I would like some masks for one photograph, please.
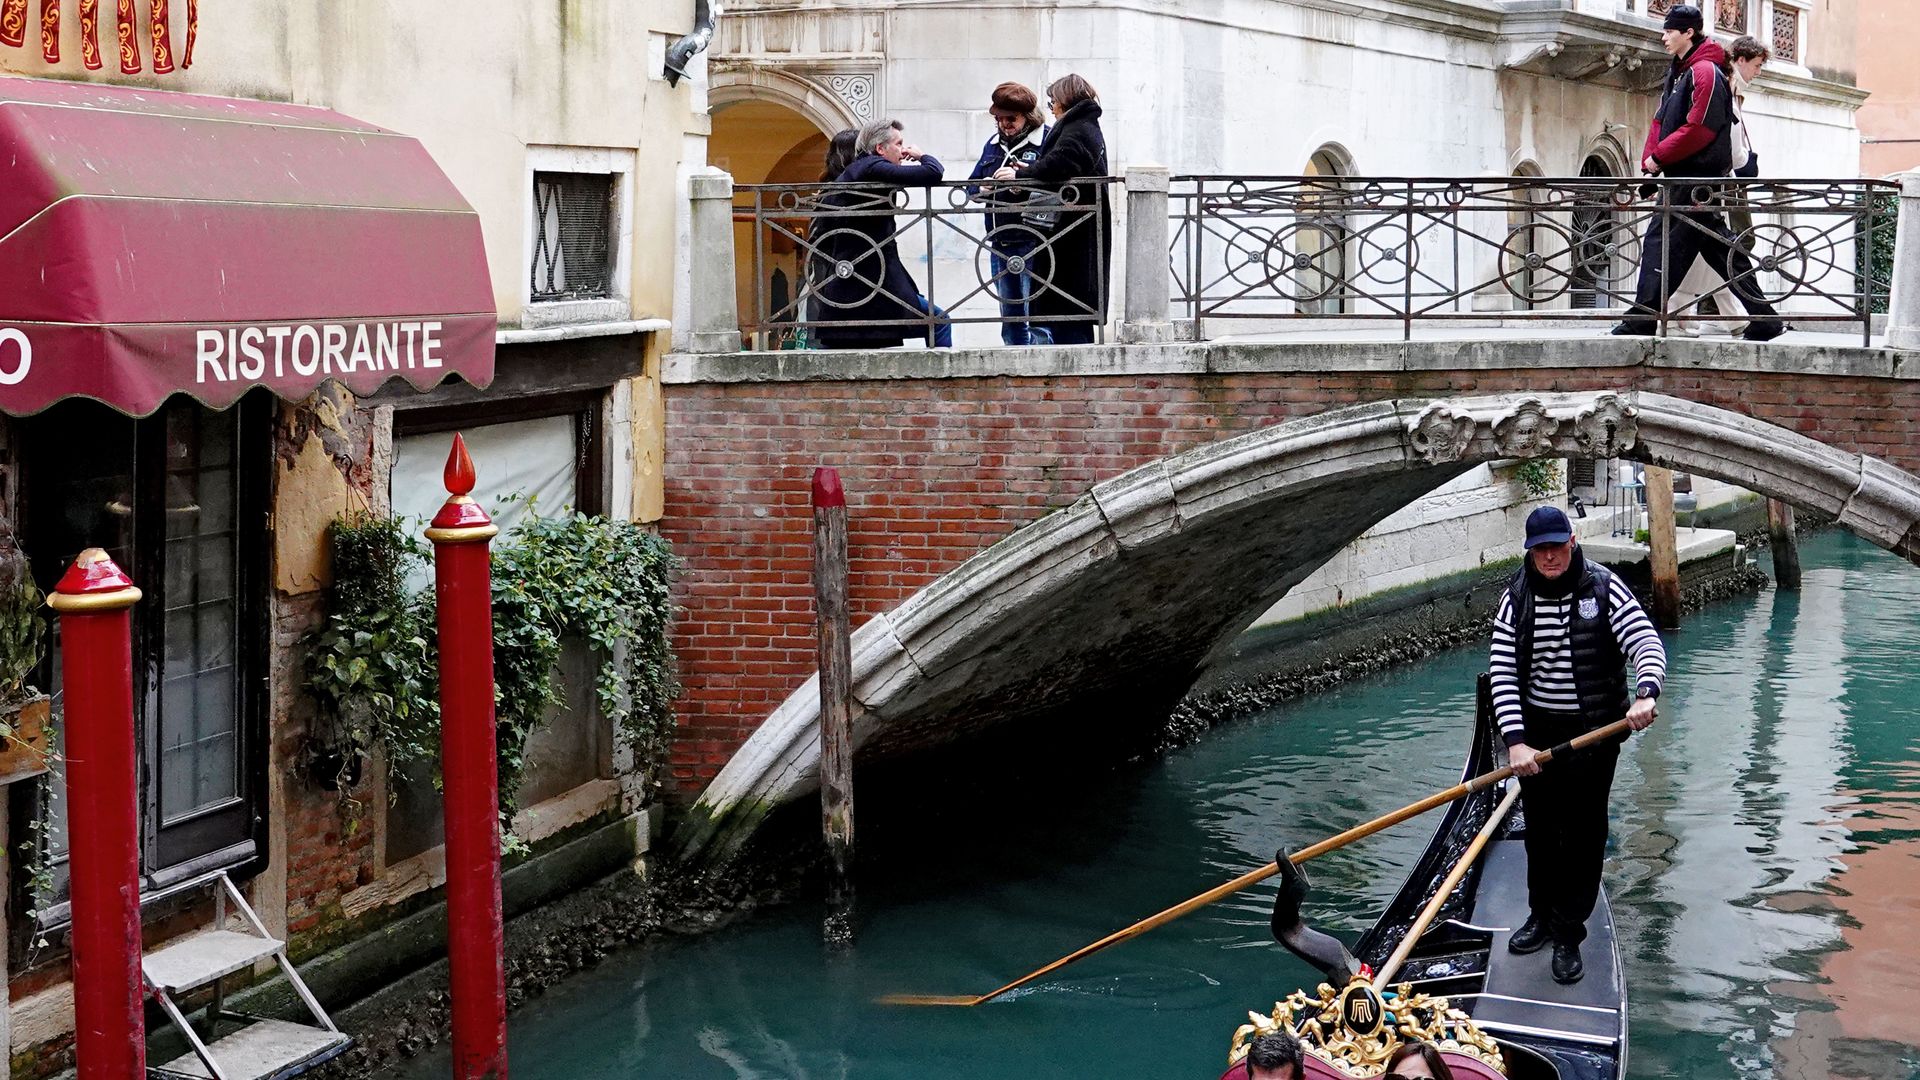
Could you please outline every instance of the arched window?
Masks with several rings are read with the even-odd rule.
[[[1308,178],[1302,200],[1296,235],[1296,250],[1308,259],[1307,269],[1302,270],[1296,284],[1298,299],[1297,310],[1303,313],[1331,314],[1349,311],[1348,247],[1353,233],[1346,212],[1347,187],[1344,178],[1354,175],[1350,158],[1336,146],[1325,146],[1311,155],[1305,173]]]
[[[1578,309],[1594,309],[1604,305],[1607,292],[1615,275],[1612,257],[1607,250],[1613,242],[1616,225],[1609,193],[1597,188],[1591,192],[1584,192],[1576,201],[1571,221],[1574,250],[1571,289],[1571,305]],[[1583,162],[1580,172],[1581,178],[1604,178],[1618,175],[1605,156],[1593,152]]]

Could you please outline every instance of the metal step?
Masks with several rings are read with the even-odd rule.
[[[252,934],[225,930],[213,930],[193,936],[165,947],[143,958],[142,963],[145,976],[151,985],[170,994],[178,994],[210,984],[215,980],[250,967],[258,961],[273,957],[283,946],[281,941]]]
[[[344,1050],[351,1040],[346,1035],[320,1028],[269,1019],[258,1021],[207,1046],[208,1055],[218,1062],[227,1080],[273,1080],[297,1075]],[[212,1080],[213,1075],[197,1053],[190,1051],[154,1070],[165,1075]]]

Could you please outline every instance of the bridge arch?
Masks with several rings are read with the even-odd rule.
[[[1142,466],[1093,487],[1069,508],[1032,522],[860,628],[853,637],[855,746],[869,752],[925,746],[1001,723],[1055,719],[1066,709],[1169,707],[1185,692],[1205,658],[1340,548],[1413,499],[1478,464],[1515,457],[1623,457],[1718,478],[1823,514],[1878,545],[1920,564],[1920,479],[1876,457],[1840,450],[1773,424],[1679,397],[1624,390],[1381,401],[1291,420]],[[734,850],[773,808],[818,787],[818,686],[809,678],[758,727],[704,791],[676,839],[682,851],[713,858]]]

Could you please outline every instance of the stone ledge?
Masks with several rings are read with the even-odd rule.
[[[664,359],[661,377],[665,385],[898,381],[989,378],[1138,377],[1181,375],[1378,373],[1602,367],[1644,367],[1677,370],[1714,370],[1906,380],[1920,377],[1910,354],[1888,348],[1838,345],[1830,341],[1754,343],[1731,340],[1618,338],[1596,334],[1414,340],[1305,340],[951,349],[674,353]]]

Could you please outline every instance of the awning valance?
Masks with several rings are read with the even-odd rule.
[[[496,314],[478,217],[416,140],[321,108],[35,79],[0,78],[0,412],[26,415],[72,395],[95,398],[130,414],[145,415],[177,391],[222,408],[256,385],[298,399],[329,378],[364,394],[397,376],[424,390],[453,373],[478,386],[492,381]]]

